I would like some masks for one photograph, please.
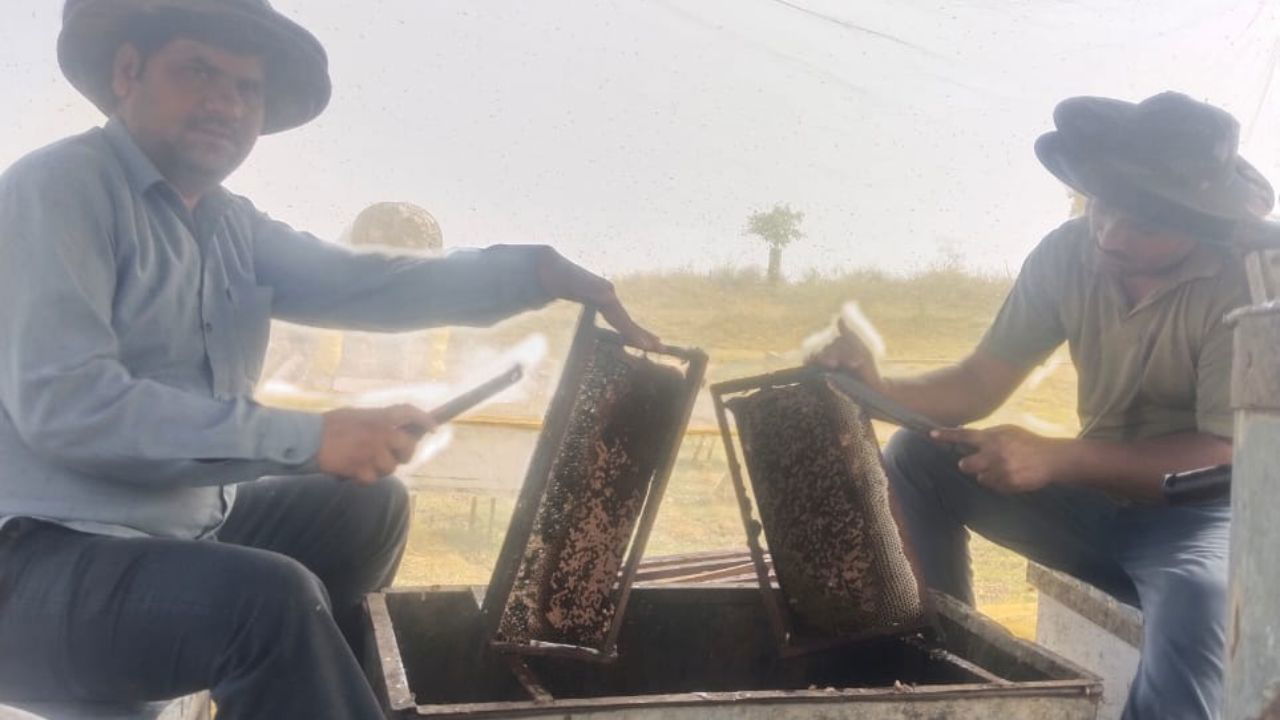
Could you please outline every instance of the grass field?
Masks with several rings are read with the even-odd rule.
[[[754,272],[673,273],[631,276],[617,281],[620,294],[636,318],[672,343],[703,347],[710,355],[709,382],[789,367],[800,362],[799,348],[805,337],[821,328],[847,300],[856,299],[883,336],[888,350],[883,366],[888,374],[925,371],[953,362],[974,346],[997,311],[1010,282],[1008,278],[976,276],[944,266],[909,278],[864,271],[770,287]],[[418,493],[409,549],[397,581],[402,584],[484,583],[492,569],[514,498],[425,490]],[[648,549],[649,555],[742,547],[743,530],[716,436],[691,435],[686,441]],[[972,549],[980,607],[1022,636],[1034,633],[1035,597],[1024,581],[1025,561],[976,537]],[[1016,422],[1046,434],[1069,435],[1075,431],[1074,375],[1066,358],[1056,358],[985,424]],[[562,358],[577,309],[558,304],[487,330],[457,330],[450,336],[448,365],[466,365],[479,355],[496,352],[535,332],[547,336],[551,358]],[[695,412],[692,426],[707,429],[714,423],[705,397]],[[520,414],[540,415],[545,395],[535,396]]]

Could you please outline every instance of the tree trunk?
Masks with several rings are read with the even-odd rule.
[[[767,279],[770,284],[778,284],[781,279],[781,270],[782,248],[774,246],[770,247]]]

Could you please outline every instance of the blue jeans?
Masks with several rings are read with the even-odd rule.
[[[403,484],[389,479],[367,488],[321,476],[268,479],[239,486],[236,502],[216,541],[110,537],[87,534],[32,520],[17,520],[0,531],[0,701],[36,708],[42,703],[71,701],[118,705],[163,700],[210,688],[221,720],[241,718],[379,720],[384,717],[356,657],[368,651],[361,608],[364,593],[389,585],[400,559],[408,527],[408,496]]]
[[[918,434],[900,430],[885,449],[885,461],[905,533],[928,585],[972,604],[973,600],[967,528],[1039,563],[1073,575],[1144,611],[1144,636],[1140,663],[1125,710],[1124,720],[1196,720],[1220,718],[1223,700],[1230,510],[1228,503],[1194,507],[1130,506],[1117,503],[1097,491],[1056,485],[1024,495],[1005,495],[984,488],[957,469],[958,455]]]

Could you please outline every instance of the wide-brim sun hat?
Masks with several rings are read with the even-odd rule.
[[[1235,118],[1221,109],[1175,92],[1165,92],[1137,103],[1101,97],[1076,97],[1061,101],[1054,111],[1056,130],[1041,136],[1034,145],[1038,158],[1048,170],[1076,191],[1156,223],[1195,232],[1216,233],[1236,222],[1264,218],[1274,208],[1275,194],[1269,182],[1238,153],[1239,125]]]
[[[117,100],[112,85],[113,62],[120,46],[129,39],[134,23],[145,22],[148,16],[177,17],[192,23],[192,28],[224,27],[263,54],[266,68],[264,135],[301,126],[318,116],[328,104],[332,91],[326,51],[313,34],[272,8],[268,0],[66,0],[57,50],[60,67],[72,85],[108,116],[113,114]]]

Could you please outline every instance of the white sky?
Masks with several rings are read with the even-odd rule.
[[[806,212],[807,237],[786,253],[790,273],[874,266],[896,271],[925,267],[946,251],[961,251],[972,267],[1013,272],[1034,243],[1066,215],[1065,191],[1033,158],[1034,137],[1050,128],[1055,101],[1074,94],[1099,94],[1134,99],[1175,88],[1232,110],[1245,126],[1243,153],[1280,184],[1279,3],[1262,0],[545,0],[274,0],[274,5],[315,31],[329,50],[336,94],[326,115],[300,130],[266,139],[228,185],[277,217],[326,237],[336,237],[362,207],[379,200],[411,200],[437,215],[450,246],[543,241],[601,271],[762,263],[764,248],[741,234],[748,213],[784,201]],[[7,109],[0,137],[0,167],[47,143],[102,121],[60,76],[53,53],[62,0],[3,0],[6,21],[0,25],[0,84]]]

